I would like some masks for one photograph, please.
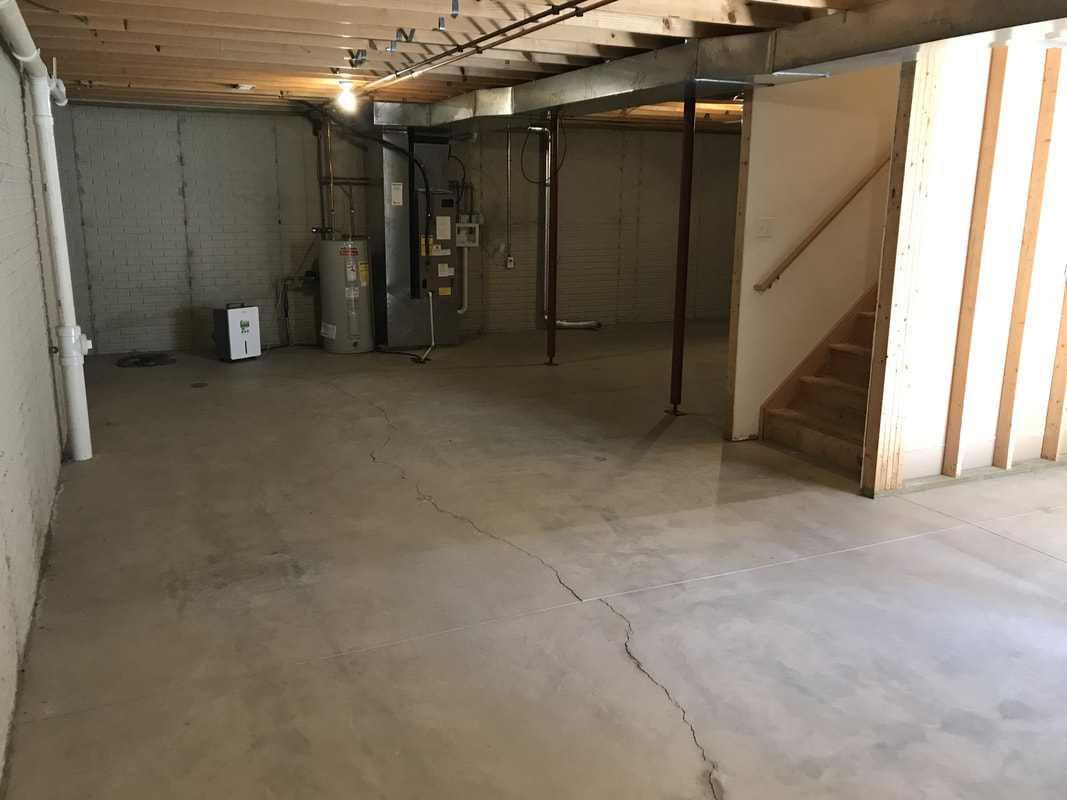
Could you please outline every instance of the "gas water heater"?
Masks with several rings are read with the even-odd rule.
[[[339,241],[320,240],[317,247],[321,301],[321,333],[324,349],[331,353],[363,353],[375,350],[370,258],[370,247],[367,239],[353,238]]]

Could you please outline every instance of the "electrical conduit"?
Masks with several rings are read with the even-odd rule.
[[[527,129],[529,133],[537,134],[545,139],[545,196],[543,241],[544,245],[544,278],[542,290],[543,320],[548,323],[549,288],[550,236],[552,206],[550,188],[559,175],[553,174],[558,170],[553,165],[553,148],[558,145],[553,139],[551,128],[530,125]],[[596,320],[580,321],[572,321],[556,319],[554,327],[558,330],[586,330],[599,331],[602,327],[602,323]]]
[[[55,275],[59,321],[55,330],[65,394],[70,454],[75,461],[83,461],[92,458],[92,447],[84,373],[84,357],[91,347],[91,343],[83,334],[76,320],[70,262],[61,193],[51,102],[53,98],[60,107],[67,103],[64,84],[49,73],[14,0],[0,0],[0,30],[29,79],[36,134],[42,173],[42,182]]]

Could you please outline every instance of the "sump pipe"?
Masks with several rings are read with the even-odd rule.
[[[54,97],[57,105],[64,106],[67,102],[64,84],[49,73],[14,0],[0,0],[0,30],[29,79],[37,142],[42,173],[41,177],[54,267],[59,322],[55,334],[64,389],[70,453],[74,460],[83,461],[92,458],[92,447],[84,373],[84,357],[92,345],[82,332],[76,320],[70,262],[61,193],[51,102]]]
[[[552,211],[552,187],[556,182],[559,167],[554,165],[556,155],[553,149],[556,145],[550,127],[529,126],[527,132],[537,134],[545,139],[545,202],[544,211],[545,225],[543,234],[544,250],[544,276],[542,297],[543,311],[543,319],[547,325],[550,318],[548,309],[550,292],[549,279],[550,272],[552,229],[551,225]],[[580,321],[572,321],[555,319],[555,330],[586,330],[599,331],[602,327],[602,323],[596,320]]]

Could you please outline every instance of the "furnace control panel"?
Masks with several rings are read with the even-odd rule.
[[[455,296],[457,283],[456,268],[459,258],[456,225],[456,200],[452,193],[435,191],[430,194],[431,214],[430,235],[427,239],[425,228],[425,217],[419,238],[422,258],[422,287],[424,291],[432,291],[435,296],[442,298]]]

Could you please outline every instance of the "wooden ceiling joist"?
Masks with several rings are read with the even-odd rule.
[[[61,76],[72,86],[71,97],[146,102],[155,92],[159,102],[178,102],[185,95],[191,104],[278,104],[291,97],[320,100],[336,95],[338,80],[353,80],[357,87],[552,8],[559,0],[465,0],[455,19],[446,0],[276,0],[17,0],[45,58],[59,58]],[[687,39],[788,25],[830,12],[828,8],[852,8],[869,0],[715,0],[620,0],[548,27],[520,31],[525,35],[375,92],[378,99],[435,101],[478,88],[512,85],[672,45]],[[251,92],[233,93],[236,83],[256,86]],[[667,111],[647,112],[657,118]]]

